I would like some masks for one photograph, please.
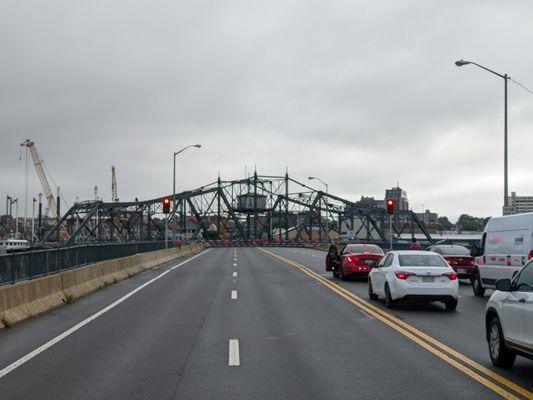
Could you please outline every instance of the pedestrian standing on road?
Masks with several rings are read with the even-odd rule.
[[[418,242],[416,238],[413,238],[409,249],[412,250],[418,250],[416,251],[422,250],[421,244]]]

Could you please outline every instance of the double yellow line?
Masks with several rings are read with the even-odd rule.
[[[259,250],[285,263],[295,267],[319,282],[369,315],[377,319],[408,338],[427,350],[506,399],[519,400],[518,394],[529,400],[533,400],[533,393],[478,363],[423,332],[382,309],[370,303],[335,283],[323,277],[302,264],[260,247]]]

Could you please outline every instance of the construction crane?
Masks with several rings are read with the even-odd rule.
[[[33,162],[45,196],[47,203],[48,209],[51,213],[53,217],[58,218],[59,216],[57,212],[57,205],[46,176],[43,164],[43,162],[40,157],[33,141],[27,139],[20,145],[23,147],[27,147],[30,151]],[[48,211],[44,213],[47,215]]]
[[[111,197],[112,202],[117,202],[119,201],[118,197],[117,184],[116,175],[116,171],[115,166],[113,166],[111,167],[112,179],[112,199]]]

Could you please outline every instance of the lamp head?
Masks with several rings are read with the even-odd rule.
[[[461,59],[461,60],[456,61],[455,64],[456,66],[460,67],[471,63],[467,61],[465,61]]]

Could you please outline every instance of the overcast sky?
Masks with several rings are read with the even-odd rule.
[[[428,208],[452,219],[465,212],[479,216],[500,215],[503,193],[503,80],[472,66],[456,67],[454,61],[461,58],[474,60],[533,87],[533,1],[292,1],[219,1],[0,0],[0,213],[4,213],[6,194],[24,199],[25,162],[19,160],[19,145],[26,137],[34,140],[55,181],[61,186],[67,201],[92,198],[95,184],[106,199],[111,199],[111,165],[116,165],[120,200],[152,198],[172,192],[172,151],[192,143],[202,143],[202,149],[192,149],[178,157],[178,190],[195,188],[215,180],[219,171],[224,179],[242,178],[246,166],[264,174],[283,174],[286,167],[296,180],[316,175],[329,183],[329,191],[355,201],[363,194],[383,198],[385,188],[398,184],[406,190],[413,210]],[[510,190],[532,195],[531,158],[533,123],[533,96],[511,82],[509,88]],[[41,189],[34,170],[30,171],[30,196],[36,196]]]

